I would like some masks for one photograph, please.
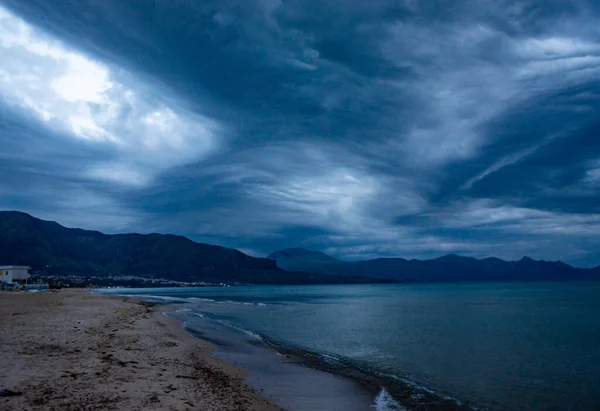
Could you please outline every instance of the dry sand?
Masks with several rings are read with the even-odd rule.
[[[0,410],[212,410],[259,410],[272,411],[281,409],[261,397],[243,383],[243,372],[211,356],[211,346],[185,332],[178,321],[164,316],[165,306],[146,306],[136,300],[122,297],[88,294],[82,291],[61,291],[56,293],[0,293],[0,387],[22,392],[22,396],[0,398]]]

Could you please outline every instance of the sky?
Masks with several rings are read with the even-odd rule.
[[[538,259],[561,260],[583,267],[600,266],[600,15],[600,3],[594,0],[327,0],[0,0],[0,210],[19,210],[66,225],[108,232],[175,233],[198,241],[235,248],[257,257],[288,247],[304,247],[349,260],[383,257],[430,258],[450,253],[478,257],[495,256],[515,261],[525,255]]]

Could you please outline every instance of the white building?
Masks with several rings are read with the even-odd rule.
[[[30,278],[28,271],[30,267],[26,266],[16,266],[10,265],[8,266],[0,266],[0,282],[10,283],[16,280],[25,280]]]

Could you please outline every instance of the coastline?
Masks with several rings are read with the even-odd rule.
[[[479,408],[394,375],[384,374],[327,354],[315,352],[275,340],[254,330],[246,329],[222,319],[214,318],[203,310],[202,305],[213,301],[200,298],[173,297],[149,295],[139,295],[146,301],[156,301],[162,304],[176,304],[182,308],[165,314],[178,319],[189,334],[214,345],[213,354],[247,371],[246,382],[268,399],[276,399],[277,405],[292,410],[362,411],[366,410],[385,411],[416,409],[425,409],[441,411],[473,411]],[[234,304],[250,305],[255,304],[248,302],[230,302]]]
[[[364,382],[340,373],[318,367],[306,361],[303,352],[291,352],[272,345],[256,333],[216,320],[210,319],[190,308],[183,308],[173,312],[169,312],[165,315],[173,316],[182,322],[184,328],[195,337],[211,343],[214,348],[212,352],[214,356],[243,369],[246,373],[245,382],[267,399],[286,410],[299,411],[382,411],[405,410],[390,397],[377,402],[378,395],[381,391],[381,387],[367,386]]]
[[[0,387],[23,393],[19,396],[0,398],[0,408],[4,410],[100,409],[163,410],[230,410],[273,411],[282,409],[261,396],[244,382],[245,371],[211,355],[214,347],[207,342],[193,336],[184,329],[179,320],[163,315],[164,311],[173,310],[173,306],[145,304],[137,298],[87,293],[82,290],[65,290],[55,293],[0,293],[0,350],[3,358],[0,364]]]
[[[0,293],[0,351],[5,359],[0,364],[0,387],[22,392],[22,396],[0,399],[0,409],[13,410],[94,409],[169,410],[245,410],[252,411],[299,410],[358,411],[369,410],[384,411],[427,408],[442,411],[474,409],[450,398],[445,398],[405,381],[374,374],[337,358],[282,345],[263,336],[212,320],[187,307],[187,302],[157,296],[129,296],[99,293],[89,294],[87,290],[66,290],[56,293]]]

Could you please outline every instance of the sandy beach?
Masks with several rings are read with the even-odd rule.
[[[281,409],[261,397],[243,382],[244,372],[211,355],[211,345],[188,334],[177,320],[164,316],[165,306],[149,306],[131,298],[88,294],[81,290],[52,293],[31,294],[0,292],[0,387],[20,392],[20,396],[0,398],[0,410],[243,410],[272,411]]]

